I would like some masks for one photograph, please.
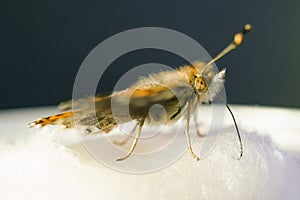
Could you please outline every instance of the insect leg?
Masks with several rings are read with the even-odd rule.
[[[137,127],[139,123],[137,123],[134,127],[130,133],[131,134],[126,134],[125,138],[123,140],[119,141],[113,141],[114,144],[121,146],[126,144],[132,136],[134,132],[135,132]],[[120,130],[120,131],[124,132],[121,130]]]
[[[117,159],[117,161],[121,161],[126,159],[131,155],[135,148],[141,133],[141,132],[144,122],[145,119],[142,119],[139,123],[138,130],[135,136],[134,140],[130,149],[127,154],[123,157]]]
[[[201,133],[198,121],[197,112],[197,110],[194,115],[194,121],[196,129],[196,132],[199,137],[205,137],[205,134]]]
[[[192,157],[198,161],[200,158],[193,152],[190,139],[189,132],[190,115],[190,104],[188,105],[187,116],[187,120],[185,132],[188,145],[188,148],[190,153]]]

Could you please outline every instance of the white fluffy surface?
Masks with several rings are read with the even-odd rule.
[[[300,111],[269,108],[237,107],[232,106],[232,110],[236,113],[240,126],[245,149],[244,157],[239,161],[231,157],[238,155],[239,148],[234,130],[232,125],[225,126],[223,135],[211,154],[206,159],[196,162],[187,154],[180,159],[174,164],[160,171],[154,173],[139,175],[120,173],[103,166],[91,157],[80,144],[78,137],[73,131],[61,131],[53,128],[39,129],[27,129],[27,123],[38,117],[56,112],[53,108],[0,111],[0,199],[7,199],[300,199],[300,193],[298,189],[300,183],[300,156],[299,126],[296,122],[300,115]],[[277,119],[276,115],[281,117],[286,120]],[[288,120],[291,115],[294,121]]]

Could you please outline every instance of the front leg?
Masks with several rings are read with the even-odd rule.
[[[196,131],[198,136],[200,137],[204,137],[207,136],[200,131],[200,127],[198,121],[197,113],[198,109],[197,109],[195,113],[193,118],[194,120]]]
[[[192,157],[198,161],[200,158],[194,153],[192,148],[189,134],[189,130],[190,116],[190,103],[188,103],[187,117],[186,126],[185,132],[188,146],[189,151]]]

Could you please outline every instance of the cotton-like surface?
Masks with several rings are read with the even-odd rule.
[[[240,161],[233,157],[238,157],[239,147],[233,126],[225,126],[222,136],[213,151],[203,160],[197,162],[187,153],[174,164],[157,172],[139,175],[128,174],[115,171],[102,165],[95,160],[80,146],[80,142],[74,131],[60,131],[54,128],[38,129],[28,129],[25,122],[31,122],[31,110],[21,111],[17,110],[0,114],[0,128],[1,132],[0,139],[0,199],[299,199],[300,195],[298,189],[300,182],[300,168],[295,151],[291,154],[282,148],[278,148],[268,134],[262,135],[260,130],[250,129],[244,122],[241,129],[244,145],[244,155]],[[45,110],[34,110],[36,116],[49,111],[53,113],[52,109]],[[238,118],[243,123],[243,117]],[[75,143],[79,145],[69,145]]]

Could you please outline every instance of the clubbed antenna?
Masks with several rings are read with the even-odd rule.
[[[233,41],[225,48],[214,58],[208,63],[203,67],[202,72],[203,73],[206,68],[211,64],[215,62],[225,55],[231,51],[235,49],[243,43],[244,36],[251,30],[252,26],[250,24],[246,24],[244,27],[243,31],[240,32],[235,34],[234,37]]]

